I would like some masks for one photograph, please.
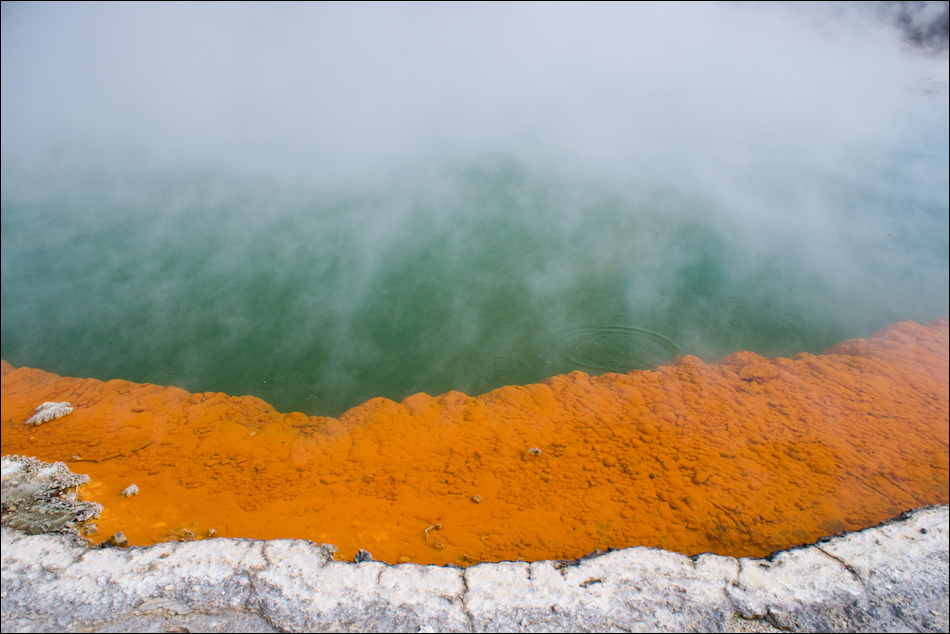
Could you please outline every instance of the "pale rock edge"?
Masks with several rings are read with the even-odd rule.
[[[767,559],[737,559],[707,554],[693,557],[641,547],[615,551],[573,562],[506,562],[466,568],[336,562],[323,546],[304,540],[217,539],[122,549],[90,549],[69,534],[27,535],[6,527],[2,528],[2,631],[647,631],[948,631],[948,619],[948,506],[919,508],[878,526],[775,554]]]

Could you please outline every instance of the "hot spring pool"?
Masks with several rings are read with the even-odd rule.
[[[280,410],[332,416],[377,395],[398,400],[417,392],[438,394],[454,389],[474,396],[503,385],[529,383],[577,369],[593,374],[653,368],[685,353],[711,361],[740,349],[771,356],[821,351],[834,343],[906,318],[924,321],[946,313],[948,268],[946,183],[923,181],[914,168],[923,159],[947,168],[946,129],[879,158],[885,165],[853,182],[810,176],[809,196],[821,196],[822,213],[811,226],[793,218],[800,203],[785,201],[788,173],[761,175],[763,218],[730,208],[703,190],[648,188],[625,191],[546,178],[514,164],[490,164],[440,175],[435,191],[418,182],[367,192],[326,192],[209,177],[75,180],[66,184],[4,179],[2,203],[2,359],[67,375],[122,379],[262,397]]]
[[[815,351],[905,319],[925,321],[944,315],[948,302],[948,107],[944,53],[901,49],[901,37],[923,36],[893,31],[884,14],[726,4],[584,8],[529,6],[416,10],[411,5],[345,10],[317,5],[278,11],[252,5],[221,15],[206,7],[4,6],[0,355],[9,362],[75,376],[112,378],[263,397],[280,410],[333,416],[367,399],[456,390],[474,395],[579,369],[591,373],[652,368],[685,353],[712,360],[741,349],[769,356]]]

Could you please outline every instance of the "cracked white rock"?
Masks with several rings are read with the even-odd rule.
[[[468,568],[338,562],[325,548],[304,540],[259,541],[236,539],[160,544],[145,548],[90,550],[57,535],[28,536],[3,528],[2,543],[3,629],[25,626],[35,630],[124,629],[134,631],[175,628],[217,630],[410,631],[580,631],[603,630],[673,631],[774,631],[774,627],[795,631],[852,631],[947,630],[948,506],[919,509],[896,521],[762,559],[736,559],[707,554],[692,558],[649,548],[631,548],[569,563],[548,561],[482,564]]]
[[[130,497],[139,494],[139,489],[136,484],[133,483],[122,491],[121,495],[125,497]]]
[[[38,425],[62,417],[74,411],[69,402],[46,402],[35,409],[35,414],[25,422],[29,425]]]

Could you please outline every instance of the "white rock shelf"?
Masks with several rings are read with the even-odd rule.
[[[775,554],[769,559],[737,559],[706,554],[691,558],[676,553],[640,547],[620,550],[570,563],[550,561],[482,564],[466,568],[337,562],[323,546],[304,540],[216,539],[121,549],[87,548],[73,536],[62,534],[27,535],[6,527],[2,528],[2,631],[483,631],[948,631],[948,506],[920,508],[876,527]]]

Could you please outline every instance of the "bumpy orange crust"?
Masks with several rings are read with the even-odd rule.
[[[922,326],[908,321],[886,328],[871,338],[843,343],[822,354],[770,360],[742,351],[711,365],[689,356],[655,370],[590,377],[578,371],[531,385],[503,387],[476,398],[453,392],[435,398],[419,393],[398,403],[377,397],[334,419],[276,412],[263,400],[126,382],[67,378],[2,363],[2,452],[66,462],[72,470],[92,476],[82,495],[106,505],[96,537],[101,541],[121,529],[133,544],[205,536],[212,527],[221,537],[302,538],[339,545],[341,556],[350,558],[362,547],[381,560],[444,564],[513,559],[573,558],[600,548],[648,545],[692,554],[707,551],[736,556],[760,555],[840,530],[867,527],[908,508],[948,501],[948,318]],[[34,428],[24,423],[43,401],[71,401],[74,413]],[[128,499],[119,494],[134,482],[142,492]]]

